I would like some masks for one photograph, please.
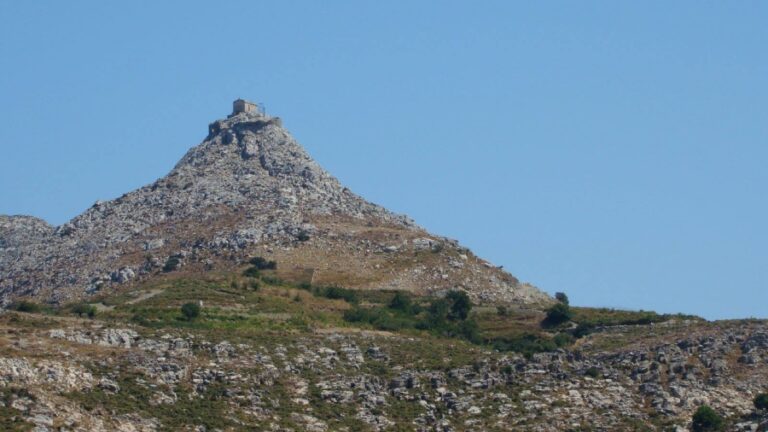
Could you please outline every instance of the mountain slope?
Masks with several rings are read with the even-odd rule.
[[[537,304],[550,302],[547,295],[480,259],[454,241],[429,234],[406,217],[396,215],[353,194],[316,163],[282,126],[280,119],[253,112],[239,112],[209,125],[209,134],[201,144],[191,149],[166,177],[112,201],[100,202],[58,228],[30,216],[0,216],[0,296],[5,304],[20,296],[31,296],[54,302],[63,302],[153,277],[165,271],[192,273],[236,269],[253,254],[281,261],[281,277],[291,280],[340,285],[363,289],[394,288],[429,294],[455,288],[467,290],[476,301]]]

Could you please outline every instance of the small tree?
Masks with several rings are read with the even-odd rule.
[[[450,307],[449,302],[445,299],[440,298],[432,301],[429,306],[427,320],[425,323],[425,328],[437,328],[443,326],[446,322]]]
[[[192,321],[199,316],[201,311],[201,307],[196,303],[185,303],[181,308],[181,312],[188,321]]]
[[[451,291],[446,295],[446,299],[451,303],[450,311],[448,317],[452,320],[466,320],[472,307],[471,301],[466,293],[462,291]]]
[[[553,327],[561,324],[571,320],[573,315],[573,314],[568,305],[564,303],[556,303],[551,307],[547,310],[547,314],[545,319],[542,324],[549,327]]]
[[[768,409],[768,393],[761,393],[756,396],[753,401],[754,405],[757,410],[764,410]]]
[[[569,299],[567,295],[565,293],[561,292],[557,292],[555,295],[555,299],[562,303],[566,305],[569,305]]]
[[[692,427],[692,432],[715,432],[724,430],[725,422],[723,418],[709,406],[703,405],[697,409],[693,416]]]

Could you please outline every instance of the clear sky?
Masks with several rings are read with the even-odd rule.
[[[287,1],[88,1],[3,1],[0,12],[0,214],[32,214],[59,225],[100,199],[113,198],[165,175],[187,150],[205,137],[208,123],[228,114],[237,96],[264,102],[269,113],[279,116],[312,155],[351,189],[373,201],[410,216],[435,233],[456,238],[482,256],[549,292],[566,291],[574,304],[695,313],[709,318],[768,317],[768,2],[642,1],[567,2]]]

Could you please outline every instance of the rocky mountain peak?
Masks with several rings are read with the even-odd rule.
[[[164,263],[172,258],[186,271],[204,272],[214,268],[235,269],[252,254],[270,255],[295,273],[309,274],[314,282],[334,283],[360,288],[389,288],[433,291],[460,288],[479,299],[528,303],[549,301],[548,297],[531,286],[519,284],[515,278],[477,257],[454,241],[429,234],[405,216],[397,215],[352,193],[319,165],[287,131],[278,117],[271,117],[258,110],[237,111],[210,124],[207,138],[188,151],[166,177],[111,201],[99,202],[67,223],[55,228],[36,218],[0,218],[0,297],[4,302],[21,295],[34,295],[50,301],[62,301],[164,274]],[[433,251],[431,255],[418,256],[424,249]]]

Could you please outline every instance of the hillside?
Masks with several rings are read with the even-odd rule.
[[[479,257],[455,241],[428,232],[406,217],[394,214],[354,194],[312,160],[275,117],[236,107],[234,114],[210,124],[208,136],[185,155],[166,177],[111,201],[100,202],[58,228],[32,216],[0,216],[0,430],[17,431],[382,431],[768,431],[768,321],[754,320],[711,322],[692,316],[571,306],[562,292],[554,299]],[[710,417],[692,423],[693,414],[701,409]]]
[[[530,310],[473,307],[465,321],[440,320],[433,297],[409,296],[408,308],[392,300],[399,294],[391,291],[358,291],[290,284],[275,277],[273,269],[255,272],[244,266],[244,274],[215,274],[193,279],[170,275],[116,296],[100,296],[90,307],[76,304],[60,307],[20,304],[0,317],[0,387],[2,394],[0,422],[6,430],[147,431],[163,430],[368,431],[512,431],[650,431],[685,430],[696,407],[707,403],[728,420],[729,430],[748,430],[767,420],[754,410],[751,399],[768,387],[768,323],[756,321],[710,323],[690,317],[577,308],[573,319],[582,325],[592,323],[591,330],[575,338],[572,326],[541,328],[544,313]],[[190,300],[203,305],[198,317],[186,317],[181,307]]]

